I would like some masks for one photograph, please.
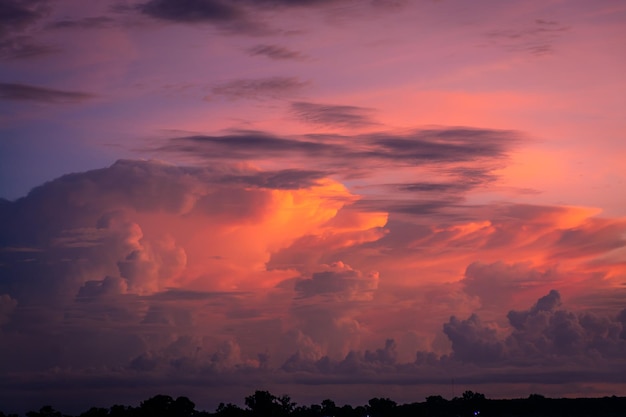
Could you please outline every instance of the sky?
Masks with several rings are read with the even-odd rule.
[[[450,399],[468,389],[496,398],[626,395],[626,5],[623,1],[531,0],[519,1],[339,0],[0,0],[0,410],[18,413],[48,404],[69,413],[117,403],[133,405],[155,394],[185,395],[210,412],[222,401],[243,405],[243,399],[260,388],[307,405],[330,397],[339,404],[363,404],[375,396],[411,403],[436,394]]]

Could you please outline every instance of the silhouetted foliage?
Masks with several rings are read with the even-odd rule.
[[[484,394],[466,390],[460,397],[448,400],[438,395],[426,396],[426,401],[400,405],[388,398],[371,398],[367,404],[354,407],[350,405],[337,406],[333,400],[325,399],[319,404],[297,406],[287,394],[279,397],[265,391],[257,391],[245,399],[246,410],[231,403],[220,403],[214,413],[196,410],[193,402],[186,397],[173,398],[166,395],[157,395],[144,401],[137,407],[114,405],[108,409],[93,407],[79,415],[79,417],[368,417],[539,417],[626,417],[626,397],[583,398],[573,399],[551,399],[538,394],[532,394],[526,399],[495,400],[487,399]],[[49,406],[44,406],[38,411],[28,411],[25,417],[69,417]],[[7,415],[0,411],[0,417],[21,417],[14,414]]]
[[[285,417],[290,415],[293,411],[297,403],[292,402],[289,396],[277,397],[266,391],[255,391],[254,395],[245,398],[245,405],[251,410],[253,416],[264,417]]]
[[[63,414],[60,412],[55,410],[50,406],[44,406],[37,412],[31,411],[26,413],[26,417],[63,417]]]
[[[229,403],[225,405],[224,403],[220,403],[216,411],[215,415],[219,417],[236,417],[245,415],[247,412],[236,405]]]

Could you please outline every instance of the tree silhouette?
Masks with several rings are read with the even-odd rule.
[[[333,401],[329,399],[324,399],[321,404],[322,408],[321,412],[324,417],[332,417],[336,415],[337,413],[337,407],[334,401]]]
[[[215,415],[219,417],[237,417],[245,415],[247,411],[231,403],[226,404],[220,403],[216,410]]]
[[[52,408],[51,406],[47,405],[48,406],[44,406],[37,412],[31,411],[26,413],[26,417],[63,417],[62,413]]]
[[[393,401],[388,398],[373,398],[369,400],[367,409],[369,414],[374,417],[385,417],[393,414],[394,410],[397,406],[396,402]]]
[[[192,417],[196,415],[195,404],[186,397],[178,397],[175,401],[172,397],[165,395],[158,395],[144,401],[140,404],[139,411],[139,416],[152,417],[158,416],[161,417]]]
[[[290,397],[286,395],[279,397],[274,396],[267,391],[260,391],[256,390],[254,395],[246,397],[245,402],[246,406],[251,410],[253,416],[266,417],[282,417],[287,416],[292,413],[297,403],[291,401]]]
[[[338,407],[333,400],[327,399],[318,404],[297,406],[288,395],[275,396],[267,391],[256,391],[254,394],[245,398],[246,410],[235,405],[220,403],[215,412],[197,411],[193,402],[186,397],[173,398],[166,395],[157,395],[140,403],[139,408],[113,404],[109,409],[93,407],[79,415],[79,417],[363,417],[367,416],[374,417],[479,417],[497,416],[504,417],[624,417],[626,409],[626,397],[582,398],[573,399],[569,398],[550,399],[537,394],[532,394],[527,398],[521,398],[506,400],[495,400],[487,399],[484,394],[468,391],[450,401],[438,395],[427,397],[425,402],[399,405],[388,398],[371,398],[366,405],[353,407],[348,404]],[[44,406],[38,411],[28,411],[25,417],[69,417],[49,406]],[[21,417],[15,414],[6,415],[0,410],[0,417]]]

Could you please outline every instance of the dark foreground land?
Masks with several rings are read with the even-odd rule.
[[[215,412],[198,411],[192,401],[186,397],[173,398],[166,395],[158,395],[144,401],[137,407],[114,405],[109,408],[92,408],[80,414],[79,417],[457,417],[529,417],[533,416],[542,417],[626,417],[626,397],[581,398],[571,399],[551,399],[535,394],[523,399],[494,400],[485,398],[483,394],[467,391],[461,396],[448,401],[440,396],[429,396],[426,401],[399,405],[388,398],[371,398],[367,404],[354,407],[350,405],[337,406],[333,401],[328,399],[319,404],[304,406],[298,405],[287,396],[277,397],[266,391],[257,391],[252,395],[245,398],[245,409],[233,404],[220,404]],[[71,417],[46,405],[38,411],[28,411],[25,417]],[[0,411],[0,417],[19,417],[15,414],[5,414]]]

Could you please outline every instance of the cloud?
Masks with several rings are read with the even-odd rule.
[[[46,2],[39,0],[31,1],[33,0],[3,0],[1,5],[3,10],[0,14],[0,22],[9,27],[19,27],[30,24],[37,20],[42,16],[43,8]]]
[[[494,171],[503,165],[508,155],[522,140],[517,132],[453,127],[447,128],[442,127],[401,132],[377,132],[347,135],[329,133],[316,135],[285,136],[272,134],[262,131],[238,130],[219,135],[198,135],[169,138],[162,145],[151,149],[156,155],[163,154],[190,157],[200,163],[245,162],[264,166],[271,158],[273,167],[290,170],[312,171],[348,181],[369,179],[367,197],[358,202],[360,209],[373,212],[390,211],[410,216],[439,213],[463,205],[465,194],[472,190],[491,183],[498,178]],[[388,173],[392,171],[412,179],[418,177],[424,181],[388,184]],[[409,198],[406,190],[415,194]]]
[[[221,180],[226,183],[232,182],[252,185],[264,188],[279,189],[293,189],[306,188],[318,184],[319,181],[329,174],[323,171],[291,169],[282,169],[284,170],[259,172],[252,174],[238,174],[224,175]]]
[[[17,305],[17,301],[13,299],[13,298],[6,294],[0,294],[0,328],[9,321],[11,313],[14,311]]]
[[[306,102],[293,102],[291,105],[291,111],[298,119],[306,123],[317,125],[346,128],[355,128],[372,126],[376,124],[372,117],[373,110],[354,106],[321,104]]]
[[[540,56],[554,53],[554,43],[563,33],[569,30],[569,27],[561,25],[559,22],[540,19],[536,19],[532,24],[525,28],[513,29],[506,29],[494,30],[486,33],[485,36],[493,46],[501,47],[508,51],[515,52],[521,51]]]
[[[527,299],[529,294],[536,295],[544,291],[546,287],[552,286],[563,279],[557,271],[552,269],[541,271],[533,267],[530,262],[509,264],[500,261],[495,263],[487,264],[479,262],[474,262],[467,267],[464,278],[460,281],[466,293],[479,298],[483,308],[495,311],[501,311],[520,299]]]
[[[153,150],[157,152],[173,152],[210,159],[217,157],[244,160],[260,160],[267,157],[278,158],[291,158],[300,154],[307,157],[308,163],[320,166],[329,165],[351,165],[358,166],[364,163],[387,162],[412,165],[444,163],[451,164],[442,170],[446,175],[467,175],[467,180],[476,175],[476,170],[452,164],[476,161],[480,159],[496,161],[504,157],[521,140],[517,132],[485,129],[457,128],[442,128],[417,130],[403,134],[388,132],[378,132],[356,135],[309,135],[301,137],[282,137],[259,131],[236,131],[232,134],[217,136],[201,135],[171,138],[162,146]],[[489,165],[478,167],[480,173],[484,174],[495,167]],[[312,109],[318,109],[316,104]]]
[[[542,297],[529,309],[521,311],[511,310],[507,316],[512,330],[507,337],[499,336],[497,330],[481,322],[477,315],[473,314],[466,320],[459,321],[454,315],[448,323],[444,324],[444,331],[452,343],[452,357],[464,362],[500,364],[505,363],[523,366],[542,364],[546,366],[569,363],[573,357],[585,364],[600,360],[604,361],[618,359],[626,363],[624,352],[626,345],[621,337],[622,325],[618,316],[600,315],[589,312],[578,313],[560,309],[561,303],[560,293],[552,289],[548,294]]]
[[[72,20],[59,20],[51,23],[48,27],[52,29],[91,29],[107,27],[111,26],[115,21],[113,18],[105,16],[95,16],[91,17],[85,17],[80,19]]]
[[[96,97],[94,94],[83,92],[58,90],[49,88],[15,83],[0,83],[0,100],[21,101],[31,101],[49,103],[76,103],[88,100]]]
[[[498,340],[496,331],[482,323],[477,315],[473,314],[466,320],[459,320],[454,316],[451,317],[449,322],[444,324],[443,331],[451,341],[454,358],[464,362],[487,363],[491,363],[498,362],[502,355],[503,348],[502,343]]]
[[[229,2],[217,0],[185,0],[181,1],[163,0],[151,0],[138,6],[141,12],[150,16],[161,19],[183,22],[218,21],[232,21],[242,17],[242,12],[235,6]]]
[[[356,271],[341,262],[330,265],[327,271],[317,272],[312,274],[311,278],[298,280],[295,284],[295,289],[301,298],[307,298],[319,296],[346,301],[352,300],[371,299],[373,293],[378,287],[378,273],[371,273],[364,277],[359,271]]]
[[[15,59],[25,59],[50,54],[58,51],[58,48],[35,41],[33,37],[27,31],[40,20],[46,16],[49,8],[47,0],[3,0],[0,4],[0,59],[10,60]]]
[[[3,39],[0,38],[0,59],[27,59],[52,54],[58,52],[59,48],[46,44],[39,43],[33,40],[34,38],[30,36],[21,35],[19,36],[14,36]]]
[[[304,57],[300,52],[292,50],[283,46],[278,45],[266,44],[259,44],[252,47],[247,50],[250,55],[255,56],[264,56],[271,59],[278,60],[300,60],[304,58]]]
[[[560,237],[569,230],[583,230],[594,239],[613,239],[613,234],[595,233],[618,223],[589,221],[593,211],[577,208],[501,205],[456,207],[455,215],[444,219],[428,215],[409,221],[383,206],[385,200],[393,210],[394,196],[381,196],[378,212],[369,209],[366,199],[326,176],[326,169],[282,168],[277,164],[267,170],[240,163],[253,154],[313,155],[315,161],[344,152],[343,160],[379,162],[394,144],[381,144],[379,135],[282,137],[239,131],[231,136],[200,136],[183,143],[216,146],[223,159],[198,167],[172,165],[154,161],[121,160],[106,168],[64,176],[34,189],[24,198],[0,204],[0,254],[0,305],[2,372],[22,378],[9,392],[41,394],[27,382],[36,377],[55,386],[77,386],[88,396],[96,395],[88,386],[132,386],[142,381],[159,388],[204,386],[218,381],[235,386],[263,381],[298,388],[305,383],[327,388],[331,382],[353,390],[382,382],[413,389],[419,384],[449,384],[450,377],[473,384],[536,383],[543,377],[556,383],[592,379],[620,382],[615,372],[624,369],[624,304],[607,307],[592,300],[559,305],[560,295],[545,288],[558,288],[573,301],[577,286],[618,293],[601,273],[614,264],[605,263],[584,271],[575,255],[558,267],[545,260],[565,245]],[[428,184],[446,182],[424,181],[426,191],[408,191],[409,195],[435,193]],[[366,140],[362,149],[350,149],[349,142],[357,137]],[[417,139],[431,141],[444,135],[414,133]],[[488,146],[482,150],[487,156],[501,152]],[[446,195],[463,192],[443,187]],[[571,239],[575,248],[584,239]]]
[[[149,17],[160,20],[184,24],[196,24],[209,23],[224,31],[238,34],[265,35],[271,32],[261,20],[251,11],[242,6],[241,2],[231,2],[220,0],[151,0],[136,5],[133,9]]]
[[[306,87],[309,83],[294,77],[268,77],[270,78],[250,79],[243,79],[235,80],[214,86],[211,90],[213,95],[224,96],[233,99],[251,99],[255,100],[278,99],[282,99],[292,97],[297,94]]]

